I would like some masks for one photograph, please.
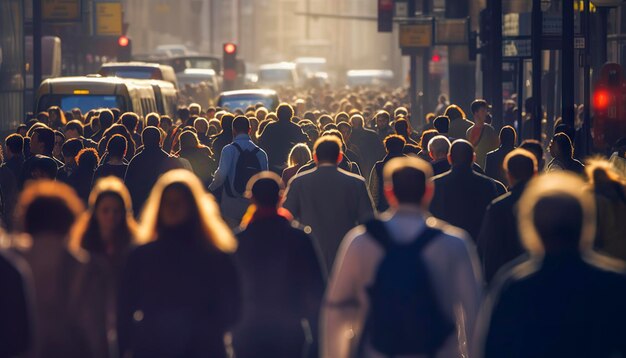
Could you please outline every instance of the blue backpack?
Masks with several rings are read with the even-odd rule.
[[[372,220],[366,223],[367,232],[385,249],[385,256],[378,267],[373,285],[368,288],[370,306],[362,343],[367,342],[377,351],[389,356],[400,355],[434,355],[455,330],[455,324],[442,312],[435,294],[428,268],[421,256],[422,250],[441,233],[441,230],[428,227],[416,239],[409,243],[394,243],[382,221]]]
[[[262,171],[262,168],[259,160],[256,154],[260,151],[259,147],[256,147],[252,150],[243,150],[239,144],[233,142],[233,146],[235,147],[239,154],[236,164],[236,167],[233,180],[233,185],[232,189],[227,183],[225,186],[227,194],[231,197],[240,197],[244,195],[248,181],[256,174]]]

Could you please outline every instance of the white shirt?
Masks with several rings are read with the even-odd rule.
[[[442,310],[457,324],[457,334],[450,337],[435,357],[468,357],[467,337],[472,337],[472,331],[481,299],[481,272],[474,246],[465,232],[427,215],[417,207],[404,205],[384,213],[381,217],[392,239],[398,242],[409,242],[417,237],[424,229],[426,225],[441,229],[443,233],[435,238],[422,252],[423,258],[432,276],[432,282]],[[321,332],[322,345],[321,356],[325,358],[338,358],[349,357],[359,340],[360,330],[364,323],[368,312],[369,300],[366,289],[373,284],[377,268],[384,254],[383,248],[366,232],[362,225],[350,231],[343,240],[330,278],[322,311]],[[368,346],[365,350],[365,357],[383,357]],[[356,305],[348,305],[349,301]]]

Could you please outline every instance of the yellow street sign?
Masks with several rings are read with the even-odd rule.
[[[96,4],[96,35],[101,36],[117,36],[122,35],[122,5],[118,2],[100,2]]]
[[[81,0],[42,0],[42,18],[44,21],[63,22],[71,22],[80,21],[81,17]]]
[[[399,43],[401,48],[424,48],[431,47],[432,45],[433,32],[432,23],[428,23],[418,24],[400,24]]]

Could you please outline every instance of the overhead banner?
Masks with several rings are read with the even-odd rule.
[[[81,0],[41,0],[42,9],[42,20],[46,22],[81,22]]]
[[[122,17],[122,4],[118,2],[99,2],[95,4],[96,6],[96,30],[95,32],[97,36],[119,36],[123,34]]]

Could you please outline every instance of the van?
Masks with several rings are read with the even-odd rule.
[[[141,79],[146,79],[163,80],[172,83],[178,90],[178,84],[174,70],[171,66],[158,64],[159,63],[135,62],[113,62],[103,64],[98,72],[101,76],[110,77],[115,77]]]
[[[42,82],[36,94],[35,113],[45,111],[52,106],[58,106],[64,111],[70,111],[74,108],[79,108],[83,114],[93,109],[104,108],[118,108],[122,112],[134,112],[142,117],[151,112],[158,112],[153,86],[149,82],[131,81],[120,78],[109,78],[96,75],[89,76],[61,77],[48,79]]]
[[[157,109],[157,112],[162,115],[167,115],[174,119],[176,118],[178,102],[178,90],[170,82],[159,80],[149,80],[148,82],[152,87],[154,92]]]
[[[299,85],[298,75],[296,70],[296,66],[294,63],[286,62],[281,63],[260,65],[258,73],[258,84],[261,86],[273,87],[271,86],[281,86],[279,85],[294,87]]]
[[[347,82],[348,86],[382,86],[391,85],[394,79],[394,75],[393,71],[389,70],[351,70],[346,72]]]

